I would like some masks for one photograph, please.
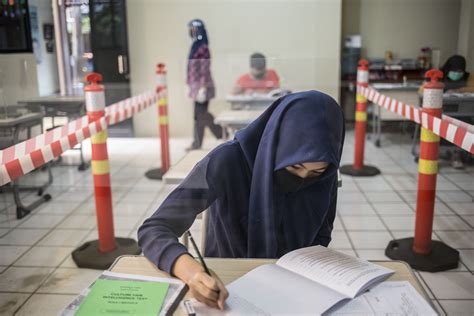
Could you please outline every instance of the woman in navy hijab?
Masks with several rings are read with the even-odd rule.
[[[178,237],[188,230],[199,213],[208,208],[209,218],[205,250],[205,257],[250,258],[277,258],[292,250],[313,245],[327,246],[331,240],[331,234],[335,217],[337,194],[337,175],[344,139],[344,119],[340,106],[328,95],[315,91],[308,91],[285,96],[276,101],[258,118],[246,128],[239,131],[234,139],[216,148],[197,164],[187,178],[171,193],[154,214],[143,223],[138,232],[139,243],[146,257],[161,269],[174,275],[186,282],[197,299],[211,306],[223,308],[227,293],[223,284],[215,274],[211,277],[205,274],[200,264],[190,256],[186,248],[178,242]]]
[[[203,140],[205,127],[209,128],[216,138],[222,138],[223,134],[222,128],[214,123],[214,117],[208,111],[209,102],[215,95],[215,88],[213,79],[211,73],[211,57],[207,32],[203,21],[199,19],[194,19],[188,23],[189,34],[193,42],[188,56],[187,77],[187,82],[189,89],[189,96],[194,102],[194,138],[193,142],[189,148],[189,150],[201,148]]]

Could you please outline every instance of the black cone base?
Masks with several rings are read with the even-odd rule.
[[[127,238],[116,238],[117,248],[113,251],[106,253],[100,252],[98,246],[98,240],[90,241],[83,244],[72,252],[72,257],[77,266],[81,268],[104,270],[108,269],[117,257],[124,255],[137,255],[141,254],[141,250],[135,240]]]
[[[373,166],[364,165],[362,169],[354,169],[352,165],[345,165],[340,167],[340,170],[341,174],[350,175],[356,177],[369,177],[374,176],[380,174],[380,170],[377,168]]]
[[[148,179],[157,180],[162,180],[164,174],[160,168],[155,168],[157,169],[152,169],[146,172],[145,175]]]
[[[391,240],[385,251],[386,256],[394,260],[399,260],[407,262],[411,267],[422,271],[435,272],[443,271],[456,268],[458,267],[459,255],[458,251],[439,241],[432,241],[432,252],[427,255],[423,255],[414,253],[412,247],[414,238],[403,238],[405,239]]]

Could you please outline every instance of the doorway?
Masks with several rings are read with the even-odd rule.
[[[130,67],[128,55],[128,41],[126,11],[126,0],[66,0],[63,5],[58,4],[59,15],[60,19],[64,19],[61,30],[65,34],[61,37],[63,55],[70,58],[64,58],[63,65],[65,69],[64,74],[66,78],[65,83],[65,94],[82,94],[84,86],[84,78],[86,74],[93,71],[100,73],[103,77],[102,83],[105,87],[105,94],[106,106],[130,97]],[[109,135],[117,137],[133,137],[133,121],[129,119],[123,122],[109,127]]]

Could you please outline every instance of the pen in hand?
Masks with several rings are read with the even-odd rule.
[[[189,230],[186,233],[192,244],[194,249],[197,254],[200,261],[206,273],[210,276],[212,276],[201,254]]]
[[[210,271],[204,260],[204,259],[199,250],[194,239],[189,231],[184,232],[191,242],[192,245],[206,274],[216,282],[217,286],[216,287],[208,288],[217,295],[217,307],[222,310],[224,309],[224,300],[228,297],[228,293],[224,286],[217,276],[213,276]]]

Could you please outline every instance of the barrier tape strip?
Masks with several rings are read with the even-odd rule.
[[[87,115],[76,120],[69,122],[63,126],[56,128],[0,151],[0,186],[8,183],[38,168],[62,154],[84,140],[104,130],[109,126],[125,120],[153,105],[158,101],[158,94],[151,92],[147,92],[142,94],[123,100],[106,107],[106,116],[99,120],[89,124]]]
[[[474,133],[471,125],[465,124],[458,124],[457,120],[445,116],[441,119],[424,112],[420,109],[397,100],[382,94],[371,86],[367,87],[357,86],[357,92],[365,96],[370,101],[392,112],[404,117],[409,120],[413,121],[444,139],[469,152],[474,155]]]
[[[40,142],[43,139],[39,136],[43,136],[47,142],[38,147],[28,149],[29,152],[0,165],[0,186],[13,181],[52,160],[57,157],[65,151],[71,149],[76,145],[91,136],[105,130],[107,126],[105,118],[93,122],[73,131],[63,135],[61,131],[67,131],[73,126],[82,124],[84,118],[79,119],[71,122],[63,127],[59,127],[50,131],[59,136],[58,138],[50,141],[48,133],[32,138]],[[31,139],[19,144],[20,151],[23,145],[26,149],[26,145]],[[40,145],[39,142],[35,145]],[[3,158],[6,156],[2,154]]]

